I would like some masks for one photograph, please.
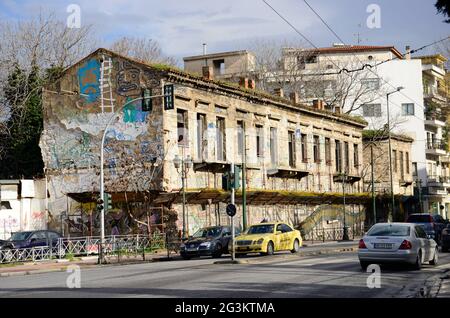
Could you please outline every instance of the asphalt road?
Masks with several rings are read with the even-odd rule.
[[[212,264],[217,260],[207,259],[199,259],[126,265],[104,266],[100,268],[86,269],[81,270],[80,288],[68,289],[66,283],[70,273],[62,272],[45,273],[22,276],[0,278],[0,297],[183,297],[228,297],[232,298],[259,297],[269,298],[276,297],[359,297],[367,298],[376,297],[416,297],[421,288],[426,290],[430,288],[434,277],[450,267],[450,253],[440,253],[440,265],[436,267],[427,265],[420,271],[399,267],[385,267],[381,269],[381,288],[367,288],[367,279],[370,274],[361,270],[355,251],[331,255],[301,256],[285,253],[267,257],[256,256],[243,258],[249,260],[249,264]]]

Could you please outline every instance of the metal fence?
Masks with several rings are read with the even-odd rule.
[[[7,263],[48,260],[59,258],[69,258],[77,256],[82,256],[97,255],[101,252],[105,255],[116,255],[141,254],[145,257],[145,253],[151,251],[159,249],[167,249],[169,254],[172,251],[178,252],[180,243],[176,240],[167,241],[168,239],[164,233],[155,233],[150,236],[140,235],[106,236],[103,245],[100,237],[88,237],[60,238],[55,245],[20,249],[4,249],[0,250],[0,264]]]
[[[303,235],[303,241],[309,241],[313,242],[315,241],[320,242],[331,241],[335,241],[342,240],[344,231],[342,227],[338,228],[316,228],[312,229],[308,234]],[[364,232],[364,228],[360,228],[348,227],[348,236],[353,239],[356,237],[361,236]]]

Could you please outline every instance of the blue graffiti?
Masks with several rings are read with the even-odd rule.
[[[95,102],[100,96],[100,85],[99,81],[100,75],[100,63],[96,59],[92,59],[87,61],[83,66],[79,68],[78,73],[78,77],[80,89],[80,93],[85,95],[81,95],[90,103]]]
[[[143,111],[141,110],[139,101],[136,101],[132,103],[128,102],[132,99],[128,97],[126,101],[127,105],[123,108],[124,120],[125,123],[133,123],[140,122],[142,123],[146,121],[146,118],[149,112]]]

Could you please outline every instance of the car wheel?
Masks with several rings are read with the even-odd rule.
[[[434,265],[434,266],[438,264],[438,248],[436,247],[433,259],[429,262],[429,264]]]
[[[291,253],[297,253],[299,250],[299,243],[298,239],[296,239],[294,240],[293,249],[292,248]]]
[[[364,269],[364,272],[367,268],[369,264],[369,263],[364,261],[360,261],[360,265],[363,271]]]
[[[419,251],[417,255],[416,260],[416,261],[414,265],[414,269],[419,270],[421,269],[422,265],[422,254],[420,250]]]
[[[214,259],[215,258],[220,258],[222,254],[222,247],[219,243],[218,245],[217,243],[216,248],[212,255]]]
[[[267,246],[266,255],[273,255],[274,253],[274,246],[273,242],[269,241]]]

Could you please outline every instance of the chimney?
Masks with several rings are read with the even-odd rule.
[[[243,88],[248,89],[249,87],[249,79],[244,77],[241,77],[239,82],[239,86],[241,86]]]
[[[411,58],[411,53],[410,46],[406,46],[405,51],[406,49],[405,58],[405,59],[410,60]]]
[[[291,92],[290,95],[290,100],[293,102],[291,103],[298,104],[299,102],[299,94],[296,92]]]
[[[334,112],[338,114],[342,113],[341,112],[341,107],[339,106],[335,106],[335,111]]]
[[[324,105],[323,100],[322,100],[317,99],[313,100],[313,108],[315,109],[322,110],[324,109]]]
[[[274,95],[280,97],[284,97],[284,93],[282,88],[277,88],[275,89],[274,90]]]
[[[202,70],[203,79],[209,80],[213,80],[213,68],[210,66],[204,66],[203,65]]]
[[[248,82],[248,88],[253,89],[257,88],[256,87],[255,81],[254,79],[250,79]]]

